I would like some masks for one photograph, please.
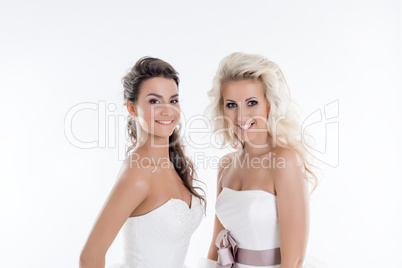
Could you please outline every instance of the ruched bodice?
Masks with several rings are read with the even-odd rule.
[[[224,187],[216,201],[216,214],[222,224],[230,233],[235,240],[239,248],[255,250],[263,250],[276,248],[280,247],[279,238],[279,226],[277,209],[276,196],[266,191],[260,190],[249,190],[237,191]],[[255,268],[256,266],[245,265],[241,264],[236,264],[236,268]],[[281,265],[274,265],[272,266],[257,266],[260,268],[279,268]]]
[[[191,236],[200,223],[202,218],[202,207],[199,199],[192,194],[191,209],[187,203],[180,199],[176,199],[172,198],[162,205],[146,214],[141,216],[129,217],[122,228],[124,248],[124,264],[118,267],[147,268],[183,268]]]

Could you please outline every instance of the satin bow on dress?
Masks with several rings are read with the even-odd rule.
[[[279,247],[270,249],[260,250],[253,250],[249,249],[239,248],[228,230],[224,229],[218,234],[215,243],[218,248],[218,257],[217,264],[226,268],[232,268],[236,267],[236,263],[254,266],[268,266],[277,265],[281,263],[281,255]]]
[[[218,235],[216,239],[215,243],[218,248],[218,258],[217,263],[222,266],[226,268],[231,268],[235,267],[235,259],[238,248],[236,243],[234,239],[230,236],[229,231],[225,229],[223,229]],[[223,246],[220,245],[223,244]]]

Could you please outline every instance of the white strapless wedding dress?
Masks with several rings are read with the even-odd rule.
[[[111,268],[181,268],[186,266],[184,264],[190,240],[193,233],[199,225],[203,217],[202,206],[199,199],[192,194],[191,209],[187,203],[180,199],[176,199],[172,198],[162,205],[146,214],[141,216],[129,217],[124,224],[122,228],[124,251],[124,258],[123,263],[113,264]]]
[[[248,190],[238,191],[225,187],[217,198],[215,208],[217,216],[222,224],[237,244],[238,248],[258,251],[265,250],[272,250],[276,248],[280,248],[279,230],[279,226],[276,195],[263,190]],[[200,258],[197,268],[212,268],[221,267],[214,261],[204,258]],[[279,268],[280,264],[265,266],[246,265],[235,262],[235,268]],[[307,256],[303,268],[314,268],[318,267],[309,260]]]

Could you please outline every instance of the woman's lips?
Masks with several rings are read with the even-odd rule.
[[[162,125],[167,126],[171,125],[174,120],[156,120],[154,121]]]
[[[244,125],[237,125],[240,129],[242,132],[247,132],[251,129],[252,129],[255,123],[254,121],[253,123]]]

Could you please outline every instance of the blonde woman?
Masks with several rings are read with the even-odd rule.
[[[179,81],[178,74],[174,68],[166,62],[156,58],[144,57],[139,60],[127,75],[123,79],[125,104],[129,113],[128,124],[128,133],[133,145],[127,150],[127,158],[123,163],[117,181],[95,223],[80,256],[80,268],[105,268],[105,254],[123,225],[124,227],[123,237],[124,241],[124,262],[112,267],[137,268],[183,268],[190,238],[202,219],[202,202],[204,198],[194,189],[193,182],[195,178],[195,172],[191,161],[185,156],[179,132],[177,128],[180,118],[180,110],[178,89]]]
[[[211,267],[262,268],[291,268],[308,267],[304,264],[309,232],[309,180],[316,187],[317,179],[311,169],[312,165],[300,140],[300,122],[294,109],[284,76],[278,65],[262,56],[237,52],[229,55],[220,62],[216,75],[213,81],[213,88],[207,93],[212,101],[208,110],[212,112],[215,131],[220,133],[224,144],[229,143],[235,151],[221,158],[217,181],[216,214],[213,235],[206,263],[212,263]]]

